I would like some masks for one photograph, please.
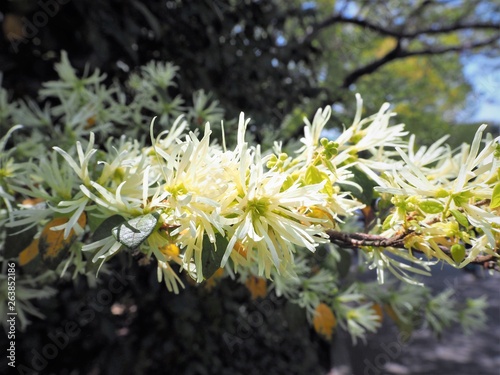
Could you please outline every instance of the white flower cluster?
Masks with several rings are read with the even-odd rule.
[[[409,249],[415,249],[424,253],[431,259],[441,259],[455,266],[464,267],[481,255],[490,255],[497,258],[500,239],[500,165],[499,161],[500,151],[499,138],[483,137],[486,125],[481,125],[478,129],[471,145],[464,145],[455,151],[443,145],[443,138],[428,148],[423,146],[415,154],[410,146],[408,153],[397,147],[396,149],[403,162],[385,171],[377,181],[380,186],[376,187],[377,192],[390,196],[394,209],[384,224],[384,235],[389,236],[401,230],[409,234],[405,239],[405,246]]]

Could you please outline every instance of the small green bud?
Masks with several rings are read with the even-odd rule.
[[[462,244],[456,244],[452,245],[450,250],[453,260],[458,264],[462,262],[465,258],[466,253],[465,248]]]
[[[449,196],[450,194],[450,192],[445,189],[441,188],[436,192],[436,198],[445,198]]]
[[[276,164],[278,160],[277,156],[273,154],[274,155],[271,155],[266,165],[269,169],[273,168]]]

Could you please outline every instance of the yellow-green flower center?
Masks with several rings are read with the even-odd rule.
[[[256,198],[254,199],[249,201],[247,206],[247,210],[252,213],[252,218],[255,219],[258,217],[265,216],[265,215],[268,210],[270,205],[270,201],[269,198]]]
[[[172,195],[172,196],[176,198],[176,197],[184,195],[188,193],[188,191],[186,187],[185,187],[183,183],[180,183],[180,184],[166,188]]]

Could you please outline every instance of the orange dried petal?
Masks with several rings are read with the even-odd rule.
[[[377,316],[380,323],[383,321],[383,309],[381,305],[376,303],[372,305],[372,308]]]
[[[316,332],[328,340],[332,338],[333,333],[337,323],[336,319],[332,311],[329,306],[324,303],[320,303],[315,310],[315,314],[313,320],[313,325]]]
[[[36,256],[39,254],[39,239],[37,238],[32,241],[19,255],[19,266],[23,266],[27,264],[37,257]]]
[[[247,257],[247,250],[246,248],[241,242],[237,241],[234,246],[233,249],[242,256],[246,259]]]
[[[52,230],[52,228],[68,222],[68,218],[64,217],[60,217],[54,219],[47,223],[42,232],[39,239],[39,249],[44,263],[51,268],[56,268],[58,264],[72,244],[76,238],[73,228],[68,237],[64,239],[64,230]]]
[[[30,206],[34,206],[44,201],[42,198],[26,198],[20,203],[23,205]]]
[[[249,276],[246,281],[245,284],[247,288],[250,292],[251,294],[251,298],[254,300],[260,297],[263,298],[267,295],[267,280],[263,278],[254,276]]]
[[[397,324],[401,323],[400,322],[400,320],[397,314],[391,305],[387,304],[384,305],[384,310],[391,319]]]
[[[85,212],[82,212],[82,213],[78,219],[77,222],[82,229],[85,228],[87,221],[87,216]]]
[[[88,118],[87,117],[85,129],[91,129],[96,123],[96,116],[92,116]]]
[[[221,278],[223,277],[225,273],[224,268],[220,268],[215,271],[215,272],[211,277],[206,280],[204,285],[205,289],[209,290],[209,291],[213,289]]]

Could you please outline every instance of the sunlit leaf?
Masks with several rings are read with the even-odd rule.
[[[384,230],[388,230],[391,226],[391,223],[394,215],[392,214],[391,214],[387,216],[382,225],[382,229]]]
[[[473,195],[470,191],[464,191],[453,195],[453,199],[454,203],[458,206],[461,206],[468,203],[468,202]]]
[[[440,202],[431,200],[425,200],[427,201],[423,201],[418,204],[419,208],[424,212],[430,214],[435,214],[443,212],[444,206]]]
[[[459,224],[467,228],[469,225],[469,223],[467,217],[461,212],[455,209],[451,209],[453,210],[450,210],[451,214],[453,215]]]
[[[135,249],[148,238],[155,228],[159,218],[159,214],[155,212],[134,218],[115,227],[111,231],[116,240],[131,250]]]
[[[490,204],[490,208],[492,209],[496,208],[500,206],[500,182],[495,185],[495,186],[492,193],[492,196]]]
[[[332,196],[334,192],[331,181],[326,173],[322,172],[314,165],[311,165],[307,168],[304,179],[305,184],[310,185],[322,183],[324,181],[326,181],[323,191],[330,196]]]

